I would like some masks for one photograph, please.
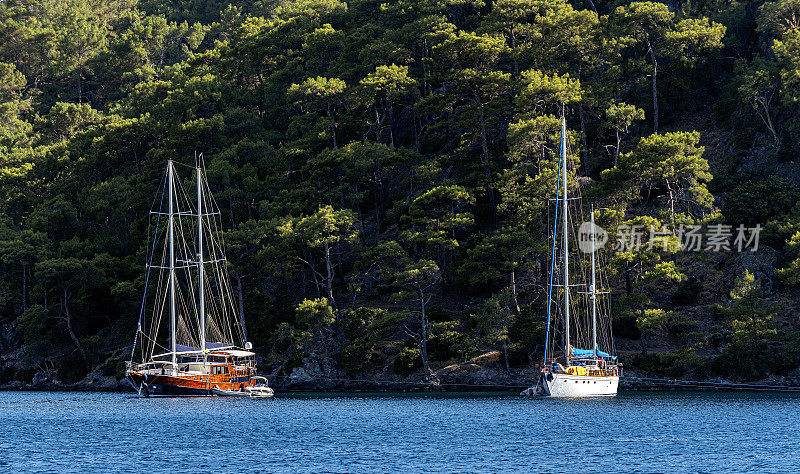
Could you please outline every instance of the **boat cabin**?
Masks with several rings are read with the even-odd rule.
[[[204,355],[199,349],[187,347],[181,347],[181,351],[176,354],[176,367],[172,366],[172,353],[165,353],[154,356],[152,361],[138,366],[138,370],[153,374],[170,375],[168,374],[198,376],[213,376],[210,378],[227,378],[232,377],[239,378],[255,374],[255,366],[254,353],[249,351],[234,348],[216,349],[212,352],[208,352]]]

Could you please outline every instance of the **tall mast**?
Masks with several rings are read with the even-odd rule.
[[[169,214],[169,223],[168,227],[169,239],[169,248],[170,258],[169,263],[170,285],[170,319],[171,341],[172,363],[173,372],[177,367],[176,346],[176,311],[175,288],[176,283],[174,249],[174,217],[173,164],[171,158],[168,162],[168,184],[169,202],[168,206]]]
[[[203,212],[201,184],[201,170],[200,163],[198,160],[197,167],[197,201],[198,223],[198,261],[199,279],[200,323],[201,349],[204,361],[206,358],[206,335],[205,328],[206,320],[204,290],[204,266],[203,235]]]
[[[591,288],[590,288],[592,304],[592,330],[593,338],[594,358],[598,357],[597,335],[596,318],[596,297],[597,293],[596,284],[595,259],[595,237],[596,239],[594,220],[594,211],[592,207],[590,219],[591,223]]]
[[[567,228],[568,222],[568,215],[567,204],[568,200],[567,183],[567,162],[565,132],[565,118],[562,113],[561,140],[561,150],[563,173],[562,171],[563,187],[563,230],[564,236],[563,240],[564,270],[564,304],[565,326],[565,342],[566,360],[569,365],[571,359],[570,350],[570,329],[569,306],[569,268],[568,245],[568,232]]]

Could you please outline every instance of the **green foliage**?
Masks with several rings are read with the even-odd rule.
[[[473,354],[474,348],[470,343],[469,339],[461,328],[457,321],[446,321],[448,322],[435,323],[431,325],[431,335],[428,349],[431,360],[444,361],[459,361],[464,359]]]
[[[519,102],[535,110],[544,110],[556,108],[562,105],[567,105],[579,102],[581,98],[581,87],[578,80],[570,78],[568,74],[562,76],[554,75],[550,77],[538,70],[530,70],[522,73],[521,77],[524,85],[518,97]]]
[[[730,297],[735,301],[739,301],[760,296],[761,286],[760,288],[760,283],[755,280],[755,276],[748,270],[746,270],[741,276],[736,278],[734,287],[730,293]]]
[[[800,230],[790,238],[787,246],[789,251],[795,258],[785,267],[777,270],[777,275],[782,281],[788,285],[796,285],[800,284]]]
[[[46,308],[41,305],[35,305],[28,308],[17,320],[17,332],[21,337],[25,344],[25,357],[32,362],[38,362],[48,356],[52,349],[53,340],[56,336],[51,329],[52,325],[48,321],[48,316]]]
[[[410,207],[407,222],[411,230],[406,231],[400,236],[405,240],[421,246],[430,248],[435,251],[450,251],[459,246],[457,235],[463,232],[475,223],[471,214],[464,209],[472,200],[465,188],[458,186],[439,186],[428,191],[416,199]]]
[[[722,315],[726,318],[725,325],[726,332],[725,337],[726,343],[721,354],[714,359],[713,364],[717,371],[729,377],[744,380],[754,380],[762,377],[771,372],[781,371],[782,361],[773,346],[778,334],[774,319],[775,315],[775,307],[766,303],[762,298],[761,285],[752,273],[746,270],[734,281],[734,286],[730,293],[732,304],[721,309]]]
[[[425,293],[441,282],[441,273],[437,264],[430,260],[421,260],[416,262],[411,262],[394,274],[394,282],[400,290],[397,297],[402,298],[406,296],[410,296],[415,293],[419,293],[421,299],[425,299],[424,293]]]
[[[409,373],[433,360],[460,360],[480,350],[503,350],[508,365],[529,365],[542,349],[544,329],[541,287],[545,286],[562,117],[566,120],[570,188],[594,199],[602,226],[651,225],[666,232],[638,250],[621,249],[612,255],[611,293],[619,335],[668,338],[697,323],[678,318],[675,305],[695,305],[724,270],[707,266],[703,256],[676,256],[679,226],[720,220],[711,191],[721,194],[722,214],[728,223],[765,224],[765,244],[777,249],[781,292],[800,281],[796,183],[783,167],[797,155],[800,46],[797,0],[761,2],[705,2],[674,8],[659,2],[581,2],[527,0],[373,3],[330,0],[277,1],[167,0],[32,0],[0,2],[0,299],[6,319],[14,320],[29,363],[54,363],[64,380],[75,380],[130,340],[140,308],[144,262],[152,237],[148,211],[168,157],[186,163],[203,151],[210,187],[219,204],[234,292],[240,292],[249,333],[272,369],[290,370],[313,350],[324,349],[351,371],[369,372],[381,356],[379,348],[411,340],[396,361],[398,372]],[[717,313],[714,332],[723,352],[715,367],[725,372],[740,362],[738,349],[759,357],[781,343],[772,332],[791,318],[765,304],[746,273]],[[748,173],[766,163],[784,180]],[[667,367],[689,367],[679,356],[661,361]],[[645,115],[656,133],[642,135]],[[786,367],[769,359],[764,366]],[[709,104],[720,104],[712,117]]]
[[[322,77],[309,78],[300,84],[292,84],[288,91],[289,95],[298,99],[313,102],[317,100],[322,100],[339,95],[344,91],[346,85],[343,80],[335,78],[330,79]]]
[[[341,243],[353,243],[357,241],[358,235],[356,229],[356,219],[351,210],[335,210],[330,206],[323,206],[315,214],[293,221],[289,221],[280,231],[287,235],[294,233],[308,245],[315,248],[333,245]]]
[[[22,93],[27,83],[27,81],[23,73],[17,70],[14,64],[0,62],[0,150],[7,153],[9,149],[25,146],[31,144],[30,135],[33,129],[30,123],[26,122],[24,116],[30,109],[30,100],[23,100]]]
[[[772,220],[786,220],[800,200],[800,191],[796,186],[777,176],[771,176],[761,181],[747,181],[739,185],[729,192],[725,200],[722,210],[727,222],[737,225],[742,224],[751,226],[758,224],[764,225]]]
[[[760,13],[758,19],[758,31],[768,31],[774,33],[783,33],[787,31],[800,28],[800,3],[796,0],[778,0],[774,1],[766,2],[760,7]]]
[[[613,103],[606,111],[606,116],[610,126],[619,132],[627,132],[629,128],[635,120],[644,120],[644,111],[634,105],[623,103]]]
[[[665,326],[675,319],[675,314],[661,309],[646,309],[642,311],[642,314],[636,320],[637,328],[641,331],[655,332],[663,330]]]
[[[357,338],[342,348],[342,360],[345,369],[351,372],[357,372],[361,371],[365,368],[370,366],[374,355],[372,351],[372,342],[364,338]]]
[[[678,351],[669,353],[652,353],[645,355],[638,355],[631,361],[634,366],[653,375],[674,378],[690,376],[699,377],[707,376],[708,370],[708,363],[694,351],[691,349],[683,349]]]
[[[669,189],[683,194],[697,206],[708,207],[712,204],[712,197],[705,184],[712,179],[707,160],[701,157],[705,148],[698,145],[700,137],[698,132],[685,132],[671,133],[653,134],[640,140],[633,151],[621,156],[619,165],[604,173],[604,179],[614,182],[619,182],[619,188],[632,196],[644,191],[646,199],[650,197],[653,187],[664,185]]]
[[[616,166],[621,150],[621,144],[622,136],[628,134],[630,128],[634,121],[645,119],[644,111],[636,106],[621,102],[612,104],[606,111],[607,126],[615,131],[616,137],[616,143],[614,146],[614,166]]]
[[[89,104],[77,104],[58,102],[52,107],[44,118],[45,124],[43,128],[52,141],[57,142],[70,138],[79,130],[84,129],[100,121],[101,117],[100,113],[92,108]]]
[[[298,326],[302,328],[313,328],[311,329],[325,328],[334,322],[335,318],[334,313],[326,298],[321,298],[312,300],[306,299],[299,303],[296,309],[296,321]]]
[[[398,374],[407,375],[417,370],[422,367],[420,354],[420,350],[416,348],[403,347],[400,351],[394,362],[394,369]]]
[[[545,315],[545,310],[542,306],[536,305],[529,305],[521,308],[521,312],[515,319],[513,324],[509,329],[509,337],[513,341],[510,350],[510,361],[515,364],[527,364],[538,361],[541,353],[544,349],[546,326]]]

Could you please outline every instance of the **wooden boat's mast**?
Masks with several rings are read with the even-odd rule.
[[[592,277],[590,292],[591,292],[592,308],[592,328],[593,338],[594,358],[598,357],[597,335],[596,318],[596,297],[597,293],[596,282],[595,259],[595,239],[596,237],[594,221],[594,211],[592,207],[590,220],[591,224],[591,279]]]
[[[171,158],[168,162],[168,169],[169,217],[169,229],[168,231],[170,260],[169,261],[170,287],[170,319],[171,341],[172,363],[173,372],[177,367],[176,346],[176,312],[175,289],[176,283],[174,249],[174,213],[173,166]]]
[[[198,262],[199,284],[199,292],[201,349],[204,362],[206,359],[206,335],[205,331],[206,317],[205,308],[204,285],[204,266],[203,235],[203,214],[201,177],[201,170],[200,163],[198,160],[197,167],[197,201],[198,223]]]
[[[563,173],[562,171],[563,187],[563,228],[564,236],[563,240],[564,270],[564,305],[565,327],[565,343],[566,361],[569,366],[570,363],[570,329],[569,306],[569,268],[568,245],[568,233],[567,229],[568,221],[568,214],[567,205],[568,201],[567,182],[567,159],[566,155],[565,124],[565,119],[562,113],[561,136],[561,150]]]

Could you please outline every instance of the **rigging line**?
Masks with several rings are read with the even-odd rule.
[[[226,292],[228,296],[227,298],[223,298],[224,311],[229,314],[228,322],[229,324],[228,330],[233,338],[233,329],[237,328],[237,336],[243,339],[243,332],[239,326],[239,320],[235,319],[231,320],[230,318],[237,318],[237,313],[234,301],[233,300],[233,289],[231,283],[229,274],[227,270],[227,266],[223,266],[222,262],[215,265],[217,267],[220,274],[220,280],[221,290]]]
[[[165,351],[166,351],[170,350],[168,348],[157,343],[157,341],[151,338],[146,334],[143,331],[142,334],[143,338],[145,338],[153,342],[154,346],[157,346],[161,348]]]
[[[188,169],[192,169],[192,170],[196,169],[193,165],[185,164],[178,161],[173,160],[173,164],[176,165],[182,166]]]
[[[154,303],[154,311],[153,324],[149,330],[154,331],[154,344],[158,337],[158,333],[165,310],[167,299],[166,295],[168,291],[167,283],[164,277],[166,272],[159,270],[159,277],[156,289],[156,300]],[[167,258],[167,246],[166,244],[162,246],[162,256],[161,261],[163,265]],[[147,359],[151,358],[155,349],[154,345],[148,348]]]
[[[214,302],[214,307],[215,313],[221,313],[220,317],[222,325],[219,329],[228,335],[232,342],[234,338],[239,339],[243,339],[243,332],[239,326],[239,322],[236,318],[236,314],[235,305],[232,299],[232,288],[227,270],[227,266],[223,266],[224,254],[221,247],[219,235],[220,233],[218,219],[213,219],[210,226],[209,233],[209,244],[210,255],[213,260],[212,272],[213,280],[217,283],[218,295]],[[233,335],[235,330],[236,336]]]
[[[205,233],[209,244],[207,248],[209,252],[211,267],[207,284],[209,288],[209,313],[212,315],[210,329],[221,340],[226,340],[236,344],[236,339],[233,333],[233,326],[229,312],[230,296],[226,297],[226,291],[230,294],[230,286],[225,277],[225,273],[221,264],[221,259],[220,255],[224,256],[219,246],[219,229],[218,218],[208,219],[208,225]],[[213,203],[208,200],[209,191],[207,186],[203,186],[206,191],[204,205],[210,209],[214,209]],[[207,183],[204,178],[203,184]],[[212,281],[214,285],[212,290]]]
[[[146,300],[147,287],[151,270],[146,271],[146,278],[143,293],[141,306],[137,324],[137,328],[131,353],[131,363],[133,362],[138,334],[141,331],[142,321]],[[151,265],[154,254],[158,231],[158,227],[160,220],[160,215],[157,219],[153,242],[150,253],[148,265]],[[163,200],[164,196],[163,189],[167,178],[165,176],[162,182],[161,188],[162,192],[161,197],[161,201],[159,204],[159,210],[163,205]]]
[[[546,331],[545,350],[543,365],[547,365],[547,353],[549,345],[549,339],[551,322],[552,302],[553,276],[555,261],[555,257],[558,221],[558,211],[560,192],[560,182],[557,178],[557,193],[555,211],[555,215],[553,231],[553,241],[551,255],[550,275],[549,280],[548,298],[547,321]],[[559,160],[558,170],[557,175],[560,175],[561,169],[561,160]]]

